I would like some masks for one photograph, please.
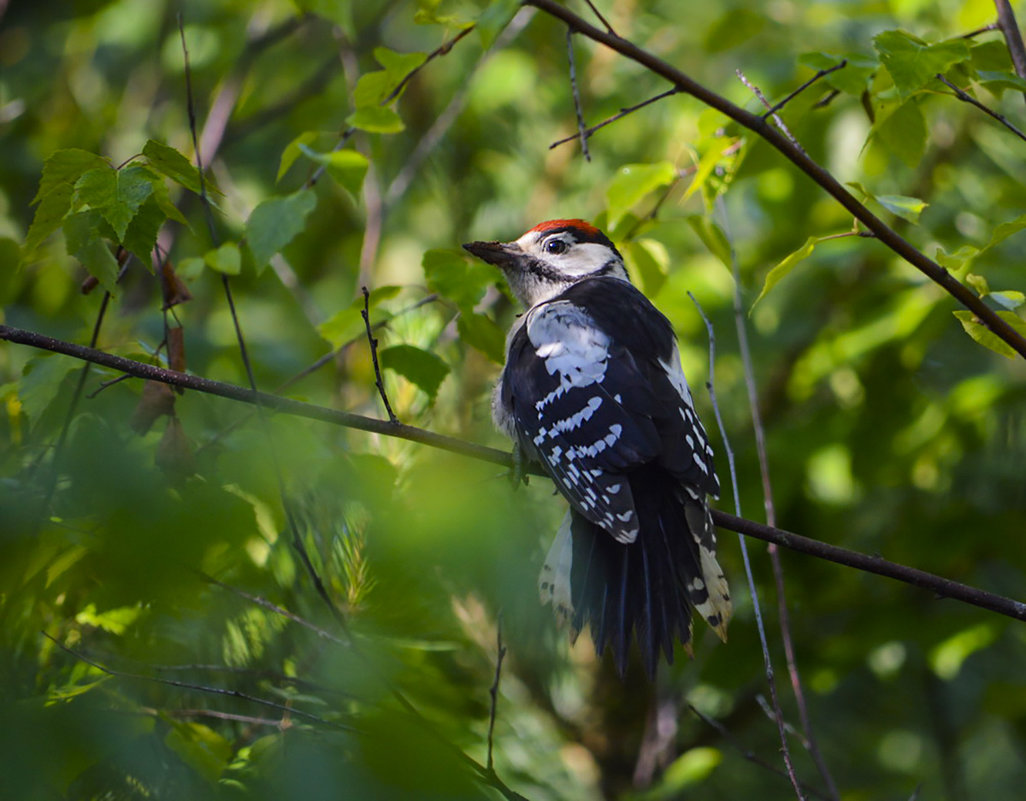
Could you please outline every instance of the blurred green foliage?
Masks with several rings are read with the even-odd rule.
[[[403,422],[506,448],[489,423],[489,395],[515,308],[497,276],[456,249],[469,239],[511,238],[543,218],[584,216],[607,228],[626,254],[636,280],[677,325],[693,388],[708,378],[706,332],[687,292],[711,315],[717,334],[716,392],[736,456],[744,514],[759,518],[762,498],[732,310],[731,249],[739,260],[780,524],[794,530],[1015,597],[1026,597],[1026,368],[940,290],[874,240],[851,236],[852,218],[769,147],[683,94],[665,98],[596,132],[585,163],[576,142],[548,147],[576,130],[563,26],[510,2],[297,0],[0,4],[0,294],[2,322],[88,343],[107,291],[99,348],[243,385],[247,379],[221,282],[228,275],[258,386],[345,410],[381,415],[361,313],[366,284],[389,398]],[[529,798],[793,798],[788,781],[743,758],[738,746],[778,765],[777,729],[758,705],[766,684],[735,536],[720,537],[738,608],[727,646],[698,631],[694,661],[681,655],[653,689],[635,672],[622,684],[583,641],[571,650],[535,597],[535,574],[563,510],[544,480],[514,493],[498,468],[402,441],[279,416],[194,392],[181,395],[94,367],[69,417],[82,366],[70,358],[0,345],[0,796],[7,798],[495,798],[460,752],[484,765],[500,611],[506,648],[493,743],[498,776]],[[1021,141],[935,80],[937,71],[1023,127],[1023,88],[999,31],[962,37],[994,21],[994,6],[985,0],[808,2],[690,4],[599,2],[614,29],[754,112],[763,107],[733,75],[738,68],[772,101],[847,58],[780,112],[801,145],[911,241],[1022,326],[1026,172]],[[1026,632],[1021,625],[879,577],[784,553],[791,626],[818,742],[844,798],[1019,798],[1026,777]],[[577,81],[590,125],[668,88],[639,66],[576,38]],[[181,10],[204,172],[195,169],[178,14]],[[772,625],[776,593],[762,546],[754,546],[756,580]],[[772,644],[787,719],[797,720],[777,635]],[[824,785],[797,735],[790,742],[800,777]],[[341,629],[314,586],[294,536],[347,624]],[[688,711],[687,703],[726,725],[733,743]],[[434,59],[427,56],[477,22],[478,27]]]

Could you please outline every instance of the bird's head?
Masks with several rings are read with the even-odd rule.
[[[466,250],[481,259],[502,269],[515,296],[528,308],[555,297],[577,282],[587,278],[605,276],[629,281],[621,254],[605,234],[587,222],[576,219],[560,219],[540,223],[512,242],[473,242],[462,245]]]

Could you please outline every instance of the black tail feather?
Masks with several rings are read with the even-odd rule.
[[[571,577],[575,632],[590,622],[595,649],[601,654],[610,644],[618,673],[625,674],[631,641],[636,638],[646,672],[653,677],[661,649],[672,664],[675,638],[688,645],[691,635],[691,607],[697,600],[694,588],[696,578],[704,580],[699,546],[685,507],[688,502],[673,479],[664,472],[652,470],[634,474],[630,481],[641,528],[634,544],[618,543],[609,533],[574,512],[572,523],[573,555]]]

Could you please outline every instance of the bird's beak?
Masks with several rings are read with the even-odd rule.
[[[511,267],[522,253],[520,247],[515,243],[475,241],[463,245],[464,249],[485,262],[504,268]]]

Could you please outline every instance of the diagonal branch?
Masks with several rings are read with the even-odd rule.
[[[20,328],[0,324],[0,339],[74,357],[134,376],[247,403],[262,405],[265,409],[415,442],[509,468],[513,462],[509,453],[404,424],[399,424],[307,403],[136,361]],[[940,596],[960,601],[1026,622],[1026,603],[957,582],[914,568],[816,540],[719,511],[713,510],[714,523],[722,528],[777,544],[815,557],[887,577],[928,590]],[[530,471],[536,475],[544,475],[536,468]]]
[[[859,201],[831,174],[794,145],[781,133],[760,116],[747,111],[700,84],[678,69],[629,41],[596,28],[553,0],[524,0],[525,4],[531,5],[564,22],[575,31],[604,45],[666,79],[679,89],[720,112],[761,137],[780,152],[840,203],[884,244],[958,300],[998,337],[1026,359],[1026,339],[979,298],[945,269],[916,248]]]
[[[936,78],[953,90],[955,96],[960,100],[970,104],[978,108],[999,122],[1011,131],[1022,140],[1026,142],[1026,134],[1011,122],[1003,115],[991,109],[973,97],[943,76],[943,74],[937,73]]]

